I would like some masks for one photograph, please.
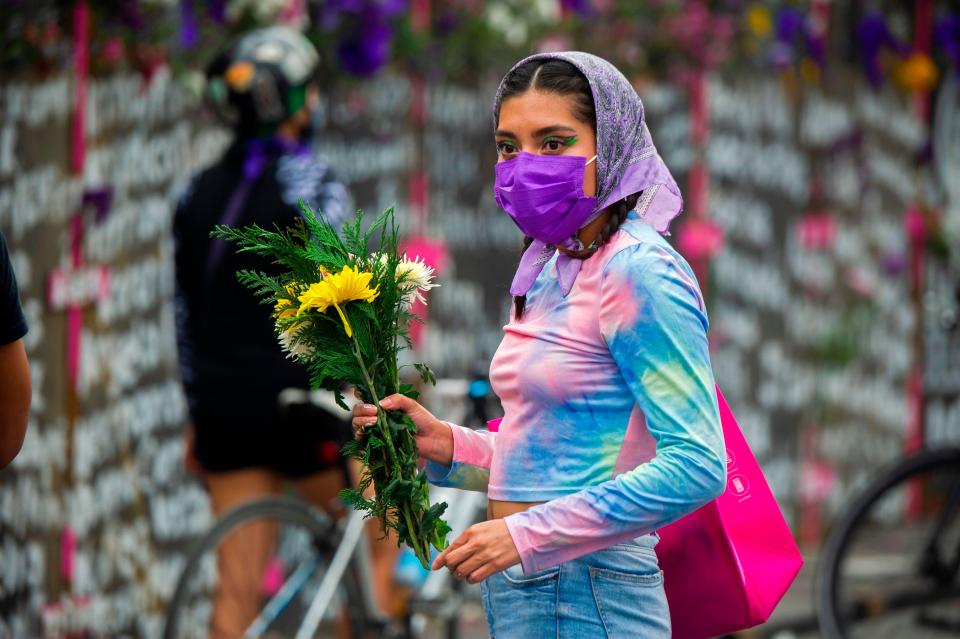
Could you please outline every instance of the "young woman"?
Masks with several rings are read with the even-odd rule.
[[[661,236],[683,205],[678,188],[651,141],[638,95],[620,72],[601,58],[577,52],[539,54],[519,62],[501,82],[494,108],[498,160],[495,185],[497,202],[525,234],[525,250],[511,288],[516,306],[491,365],[491,382],[506,411],[498,433],[477,432],[440,421],[411,399],[393,395],[380,402],[384,408],[405,411],[417,425],[420,450],[433,483],[489,493],[489,521],[472,526],[435,559],[434,569],[444,566],[471,583],[481,582],[491,635],[500,639],[551,637],[670,637],[670,618],[656,554],[657,530],[719,496],[725,485],[725,453],[706,334],[708,318],[692,270]],[[354,409],[354,428],[362,428],[373,421],[376,409],[368,405]]]

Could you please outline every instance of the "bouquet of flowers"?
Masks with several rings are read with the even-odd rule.
[[[212,235],[238,244],[238,250],[270,258],[285,269],[279,276],[246,270],[237,273],[239,281],[253,290],[265,304],[272,304],[278,338],[288,355],[308,368],[312,387],[333,391],[338,404],[347,409],[341,390],[347,384],[359,389],[364,399],[379,406],[379,399],[398,392],[415,399],[419,394],[408,384],[401,384],[397,356],[402,349],[410,347],[409,322],[420,319],[410,311],[412,304],[437,284],[433,283],[434,271],[422,261],[399,253],[397,228],[392,207],[376,218],[367,231],[363,229],[361,212],[339,232],[301,202],[304,218],[291,228],[268,230],[255,225],[240,229],[218,225]],[[344,446],[342,453],[360,461],[364,469],[358,486],[341,493],[346,503],[379,519],[383,530],[394,529],[400,541],[409,545],[425,568],[430,564],[430,546],[442,551],[451,528],[441,517],[447,503],[430,504],[426,476],[419,468],[414,424],[403,414],[379,409],[377,424]],[[424,383],[435,383],[435,375],[424,363],[414,365]],[[372,485],[375,491],[372,500],[364,495]],[[373,239],[377,243],[376,252],[370,252]]]

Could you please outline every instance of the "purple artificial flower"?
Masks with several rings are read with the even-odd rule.
[[[775,32],[777,40],[791,45],[797,41],[798,37],[806,31],[806,16],[798,10],[788,7],[783,7],[778,12],[776,18],[776,27]]]
[[[772,45],[770,55],[771,61],[775,68],[780,69],[785,69],[791,66],[794,59],[793,48],[784,42],[776,41]]]
[[[798,10],[788,7],[783,7],[776,13],[775,36],[770,55],[774,68],[783,69],[792,65],[795,60],[795,48],[799,39],[806,35],[807,29],[806,16]]]
[[[878,13],[871,13],[864,16],[858,25],[857,36],[865,72],[870,83],[876,88],[880,87],[883,82],[883,76],[880,64],[880,53],[882,49],[889,48],[902,55],[906,55],[909,49],[906,45],[898,41],[891,32],[883,16]]]
[[[347,15],[361,16],[363,20],[383,21],[403,14],[409,10],[409,0],[330,0],[320,4],[317,10],[317,23],[324,29],[333,29],[338,25],[342,16]]]
[[[409,0],[380,0],[373,3],[381,17],[388,18],[392,18],[403,14],[409,10]]]
[[[392,32],[388,24],[381,20],[364,20],[359,30],[353,35],[342,41],[338,47],[338,56],[341,63],[346,70],[355,75],[363,77],[372,75],[388,61],[392,42]]]
[[[805,42],[807,54],[822,71],[826,64],[826,46],[823,36],[815,35],[809,28],[805,35]]]
[[[901,252],[891,252],[883,255],[881,262],[881,272],[888,277],[897,277],[906,269],[906,256]]]
[[[185,49],[190,49],[197,45],[199,41],[199,30],[193,4],[193,0],[180,0],[180,44]]]
[[[591,15],[592,9],[590,0],[560,0],[561,11],[565,14],[573,14],[583,17],[587,17]]]
[[[960,19],[955,13],[947,13],[937,20],[934,29],[934,36],[938,47],[943,50],[946,56],[955,67],[960,71]]]

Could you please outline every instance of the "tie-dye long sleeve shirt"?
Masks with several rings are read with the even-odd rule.
[[[451,467],[428,463],[428,475],[435,484],[486,491],[491,499],[543,503],[505,518],[525,573],[534,572],[653,531],[676,520],[718,496],[725,485],[725,452],[707,339],[707,318],[702,297],[689,264],[652,228],[633,213],[609,243],[584,263],[571,292],[563,297],[553,263],[548,263],[528,294],[523,318],[511,320],[491,365],[491,382],[506,412],[497,433],[480,432],[453,425],[454,449]]]

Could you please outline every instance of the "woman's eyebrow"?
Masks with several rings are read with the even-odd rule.
[[[565,125],[553,125],[544,127],[534,132],[532,137],[536,139],[544,137],[552,133],[558,133],[562,132],[567,133],[576,133],[576,130],[569,126]],[[509,131],[500,129],[494,132],[496,137],[504,137],[514,139],[518,138],[515,134]]]
[[[565,125],[553,125],[536,130],[533,135],[534,138],[541,138],[553,133],[565,132],[570,133],[576,133],[575,129]]]

